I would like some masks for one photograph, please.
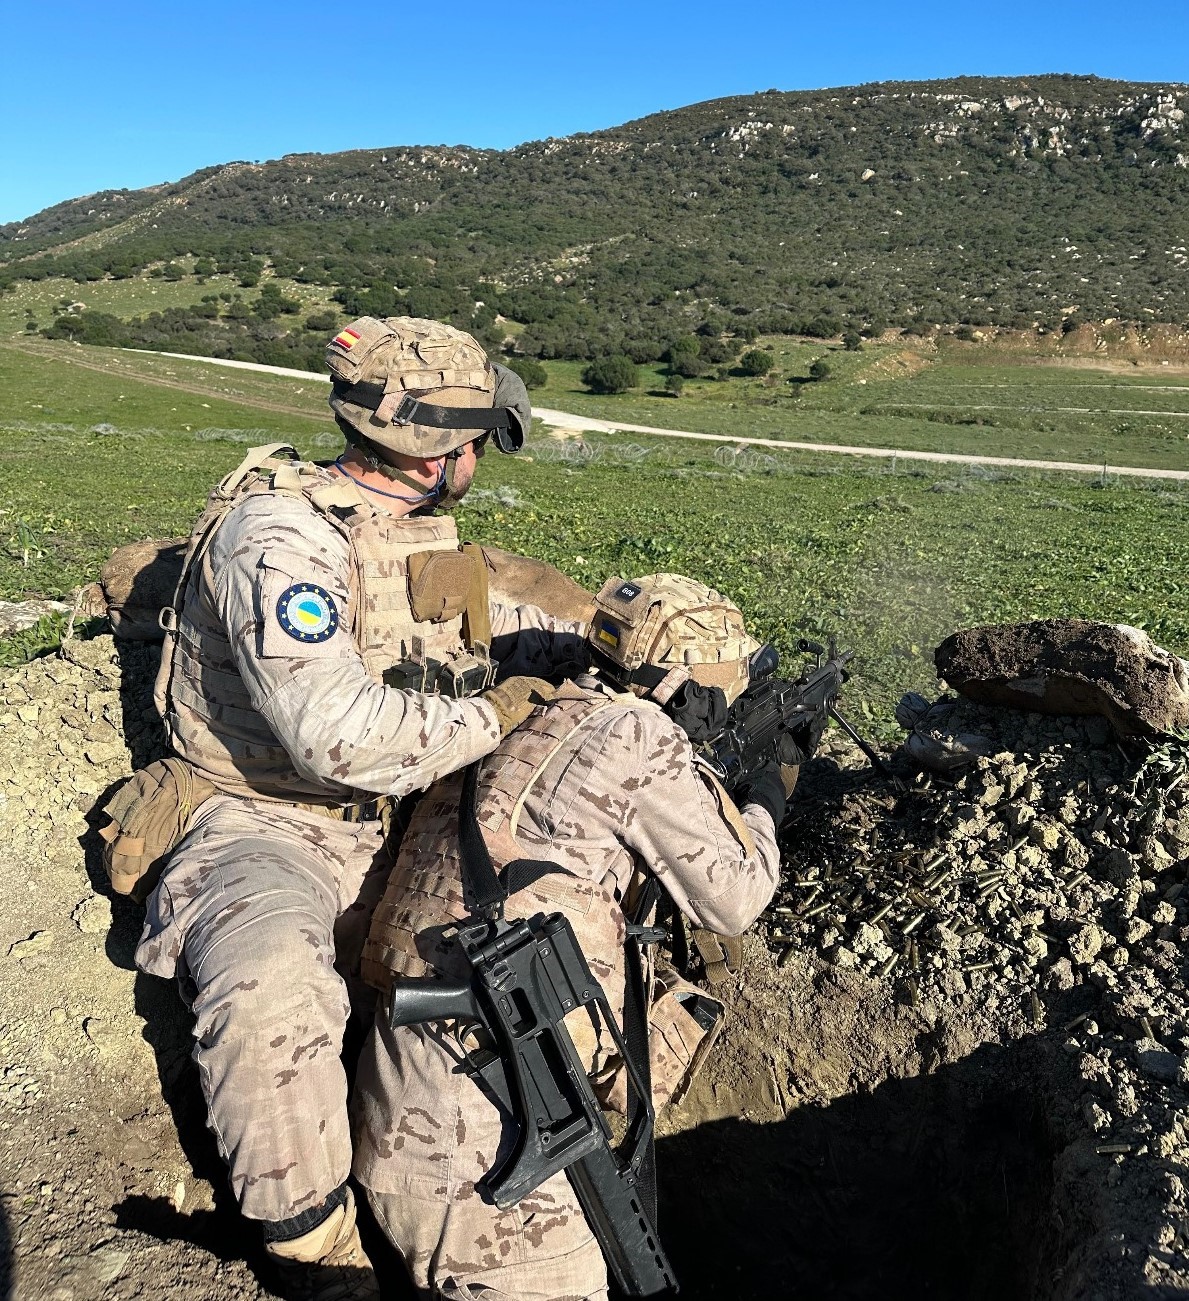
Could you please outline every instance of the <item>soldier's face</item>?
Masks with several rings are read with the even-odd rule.
[[[475,474],[477,462],[485,453],[484,440],[477,440],[464,446],[455,460],[451,496],[455,499],[461,499],[470,488]]]

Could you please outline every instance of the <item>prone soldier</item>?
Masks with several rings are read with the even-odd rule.
[[[596,672],[580,676],[531,714],[476,770],[474,810],[484,843],[497,870],[523,859],[554,868],[509,896],[508,917],[559,912],[569,920],[591,971],[622,1021],[628,984],[625,939],[646,920],[636,903],[653,880],[694,924],[731,937],[745,930],[771,901],[779,876],[778,827],[784,814],[785,788],[775,762],[733,800],[692,750],[747,685],[755,643],[734,604],[697,581],[660,573],[629,582],[614,578],[600,591],[588,636]],[[483,1177],[502,1163],[516,1144],[516,1125],[475,1075],[465,1041],[438,1022],[391,1027],[381,1005],[360,1065],[355,1098],[356,1176],[424,1298],[536,1301],[607,1297],[607,1274],[602,1254],[565,1172],[554,1174],[516,1205],[502,1211],[484,1195]],[[362,974],[385,993],[397,977],[467,978],[455,934],[469,914],[459,814],[468,786],[457,774],[434,785],[417,806],[365,946]],[[645,977],[654,1098],[661,1103],[686,1084],[712,1043],[723,1005],[650,961]],[[622,1109],[627,1101],[622,1060],[595,1020],[578,1013],[565,1018],[570,1037],[607,1107]]]
[[[292,1297],[374,1297],[377,1284],[355,1227],[346,1077],[340,1054],[349,1005],[347,980],[358,962],[368,918],[392,861],[385,848],[385,806],[492,751],[549,686],[528,673],[563,669],[582,658],[584,624],[562,622],[531,606],[507,607],[489,600],[482,550],[458,542],[454,519],[433,509],[466,493],[489,435],[504,453],[519,450],[531,418],[525,387],[513,373],[492,363],[469,335],[429,320],[362,318],[328,344],[332,410],[349,446],[331,468],[302,462],[281,445],[256,450],[215,489],[193,533],[174,609],[162,616],[167,635],[156,695],[176,757],[135,778],[109,808],[109,861],[116,888],[144,893],[139,875],[165,845],[133,833],[147,827],[165,842],[183,834],[150,898],[136,963],[145,973],[177,978],[196,1018],[194,1052],[213,1130],[244,1216],[262,1223],[266,1248]]]

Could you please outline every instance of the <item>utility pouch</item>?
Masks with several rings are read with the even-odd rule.
[[[170,758],[152,764],[132,774],[101,810],[106,819],[99,832],[104,842],[102,858],[114,891],[144,901],[155,885],[168,855],[186,834],[193,812],[218,789],[183,760]]]
[[[474,575],[474,562],[471,556],[459,550],[428,550],[411,554],[408,558],[408,585],[411,610],[416,620],[440,623],[457,617],[467,609],[468,598]]]
[[[669,968],[655,971],[648,1016],[653,1098],[657,1109],[671,1102],[680,1102],[702,1067],[721,1031],[725,1006],[723,1002],[682,978]],[[605,1095],[606,1107],[621,1114],[626,1111],[626,1071],[617,1070]]]

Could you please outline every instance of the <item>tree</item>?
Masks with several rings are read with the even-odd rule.
[[[681,396],[683,391],[685,382],[682,376],[678,374],[671,374],[665,379],[664,386],[665,391],[676,398]]]
[[[814,381],[822,381],[828,378],[831,373],[831,368],[828,362],[821,358],[817,358],[811,365],[809,369],[809,378]]]
[[[846,332],[843,336],[843,344],[846,351],[858,351],[862,350],[862,340],[861,335],[857,332],[853,330]]]
[[[513,357],[506,362],[507,368],[511,370],[521,378],[527,389],[542,387],[548,383],[548,374],[544,366],[534,358],[528,357]]]
[[[775,360],[774,353],[759,349],[751,349],[743,353],[739,360],[739,365],[744,375],[756,377],[765,375],[771,370]]]
[[[306,320],[303,327],[307,330],[322,333],[329,333],[336,329],[339,317],[332,311],[325,311],[310,316]]]
[[[627,356],[620,354],[598,359],[589,364],[581,373],[581,382],[594,392],[608,394],[625,392],[638,384],[637,367]]]

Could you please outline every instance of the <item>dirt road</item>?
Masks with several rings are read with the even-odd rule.
[[[1189,471],[1026,459],[783,440],[684,431],[583,416],[548,408],[534,408],[534,414],[550,427],[577,432],[626,432],[727,444],[881,459],[976,465],[997,468],[1012,468],[1189,481]],[[181,354],[151,352],[147,354],[309,380],[311,372],[254,363]],[[145,351],[125,349],[129,352]]]

